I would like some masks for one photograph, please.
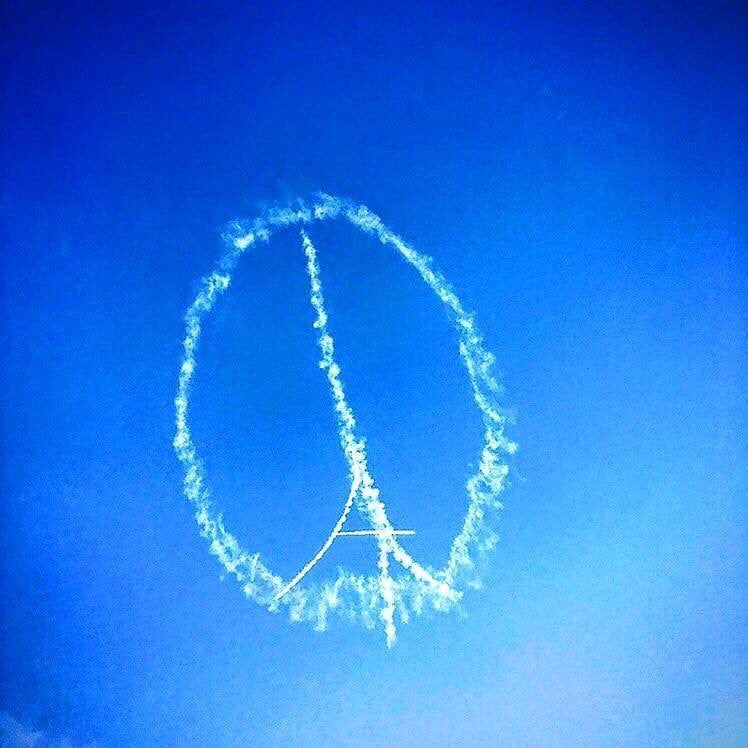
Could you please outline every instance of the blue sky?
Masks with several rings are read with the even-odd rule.
[[[384,3],[132,4],[9,4],[4,25],[2,480],[2,659],[0,731],[83,745],[739,745],[748,742],[745,695],[746,302],[746,14],[734,4],[437,3],[421,10]],[[461,614],[430,615],[400,627],[397,646],[387,651],[382,633],[338,621],[322,634],[254,605],[209,555],[181,490],[182,473],[171,446],[184,311],[221,254],[225,223],[319,189],[364,202],[418,249],[433,256],[482,327],[504,384],[510,436],[519,443],[497,527],[502,539],[484,568],[485,589],[467,593]],[[231,290],[207,323],[194,394],[194,423],[216,500],[236,534],[284,575],[291,575],[331,528],[346,490],[346,474],[313,335],[303,252],[291,234],[243,258]],[[464,483],[480,448],[481,426],[442,306],[396,254],[342,226],[323,226],[315,234],[344,379],[369,447],[371,465],[397,523],[418,530],[408,547],[430,564],[440,565],[465,509]],[[340,539],[315,574],[324,579],[340,564],[368,573],[375,557],[373,539]]]

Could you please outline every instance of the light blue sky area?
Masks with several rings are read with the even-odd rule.
[[[392,4],[191,5],[178,11],[149,2],[120,8],[12,4],[5,24],[3,254],[2,478],[0,742],[87,745],[560,745],[746,745],[745,584],[746,407],[745,16],[740,9],[652,3],[590,8],[580,3],[476,3],[405,10]],[[334,618],[324,633],[257,606],[209,553],[182,491],[182,470],[171,447],[185,311],[224,250],[220,235],[228,223],[320,189],[365,203],[442,270],[480,325],[504,386],[509,436],[520,444],[494,524],[501,542],[479,566],[483,589],[467,590],[459,611],[412,618],[389,651],[382,632]],[[340,513],[349,484],[314,332],[303,251],[295,229],[244,254],[228,292],[205,323],[192,395],[192,423],[216,505],[241,542],[287,579],[316,551]],[[311,227],[346,393],[367,441],[369,462],[395,526],[417,530],[401,543],[419,562],[442,567],[466,510],[465,480],[477,467],[483,427],[444,307],[394,250],[338,222]],[[339,538],[307,581],[333,578],[339,565],[363,574],[375,573],[375,539]]]

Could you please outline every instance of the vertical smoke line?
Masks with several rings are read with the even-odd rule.
[[[360,508],[378,533],[379,557],[378,561],[380,590],[383,606],[380,616],[384,624],[388,647],[395,642],[396,632],[394,621],[395,597],[393,582],[389,572],[389,561],[388,556],[394,536],[383,505],[378,499],[379,493],[368,470],[364,441],[355,437],[356,420],[346,398],[339,365],[334,356],[334,340],[328,326],[329,316],[326,312],[319,264],[316,249],[303,228],[301,234],[303,247],[307,260],[307,272],[310,282],[310,299],[317,316],[312,326],[319,330],[318,342],[322,356],[319,365],[326,373],[336,413],[341,446],[349,464],[351,488],[347,501],[335,527],[324,545],[316,555],[289,584],[288,590],[303,577],[321,558],[330,546],[342,527],[352,507],[353,500],[357,500]]]
[[[381,243],[393,246],[407,262],[417,270],[425,282],[451,312],[453,325],[459,336],[459,352],[467,371],[474,398],[484,421],[485,439],[477,473],[469,477],[465,485],[469,498],[468,510],[460,532],[453,542],[443,576],[445,583],[450,586],[454,585],[460,570],[472,567],[473,563],[470,553],[470,545],[479,545],[479,550],[488,550],[496,541],[496,535],[485,525],[485,511],[487,507],[502,508],[497,498],[503,489],[508,467],[501,459],[500,452],[515,453],[518,446],[504,436],[505,418],[495,400],[501,388],[491,372],[494,356],[484,348],[482,337],[472,316],[466,312],[458,297],[444,277],[432,267],[433,263],[431,258],[418,252],[393,232],[366,207],[322,193],[320,197],[325,211],[337,215],[342,213],[348,221],[365,232],[377,236]]]

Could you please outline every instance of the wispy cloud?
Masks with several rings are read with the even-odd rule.
[[[32,748],[40,745],[45,738],[42,732],[29,729],[7,712],[0,711],[0,745],[12,748]]]
[[[4,748],[75,748],[76,744],[67,738],[57,739],[50,739],[44,732],[28,728],[8,712],[0,710],[0,745]],[[89,743],[79,748],[94,748],[94,744]]]

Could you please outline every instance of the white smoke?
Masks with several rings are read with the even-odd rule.
[[[371,628],[380,620],[390,647],[396,638],[396,612],[404,623],[412,612],[420,613],[427,605],[440,612],[452,608],[462,596],[457,587],[464,581],[475,585],[477,580],[468,577],[475,555],[491,548],[497,540],[486,518],[486,510],[501,508],[498,498],[509,470],[500,452],[513,453],[517,446],[504,436],[505,419],[496,403],[499,387],[491,372],[493,357],[485,348],[477,326],[445,279],[433,268],[431,259],[412,248],[365,206],[321,193],[309,208],[301,202],[295,208],[275,209],[250,223],[234,222],[225,236],[228,247],[216,270],[203,280],[202,288],[185,315],[186,330],[177,392],[175,450],[185,469],[184,492],[194,506],[197,523],[225,570],[237,578],[248,597],[274,611],[286,606],[291,620],[311,622],[318,631],[324,629],[331,610],[349,619],[360,619]],[[203,321],[231,282],[231,275],[241,255],[260,241],[267,242],[275,230],[299,225],[310,285],[310,300],[316,316],[313,326],[318,332],[320,366],[326,374],[336,415],[340,440],[349,468],[350,490],[335,526],[316,554],[287,582],[267,568],[259,553],[248,553],[225,527],[221,516],[213,507],[201,460],[191,436],[188,419],[190,386],[196,369],[196,352]],[[356,435],[356,419],[346,399],[325,305],[317,252],[304,227],[320,221],[343,218],[361,230],[394,247],[416,270],[447,308],[459,338],[459,352],[468,374],[474,398],[483,418],[485,433],[478,471],[467,480],[468,507],[461,530],[453,542],[446,565],[440,570],[431,570],[418,563],[400,546],[369,468],[364,440]],[[313,585],[299,585],[339,536],[354,504],[371,526],[378,543],[378,575],[366,577],[340,570],[335,580]],[[404,569],[396,578],[391,573],[390,556]]]

